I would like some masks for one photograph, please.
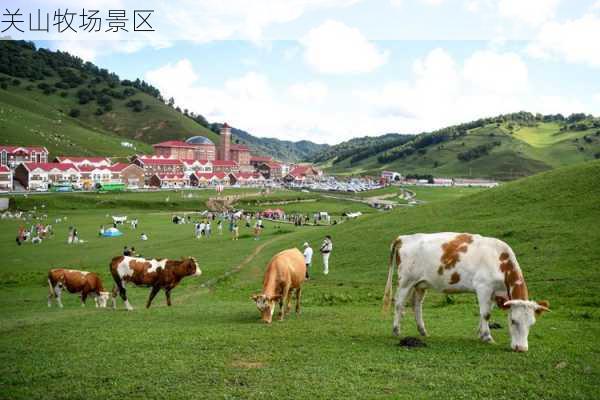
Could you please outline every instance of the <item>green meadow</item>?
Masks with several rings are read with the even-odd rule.
[[[293,398],[420,399],[424,398],[539,399],[596,399],[599,379],[600,294],[600,161],[557,169],[490,189],[436,192],[413,188],[427,203],[386,212],[372,211],[359,218],[330,227],[294,226],[267,222],[261,240],[254,240],[249,230],[242,226],[240,240],[233,242],[227,231],[196,241],[192,225],[173,225],[169,217],[179,211],[201,211],[210,192],[193,192],[198,198],[173,192],[39,196],[15,198],[13,206],[46,214],[55,227],[55,237],[39,245],[15,245],[15,234],[22,221],[0,220],[0,252],[4,255],[0,270],[0,398],[15,399],[152,399],[167,398],[272,399]],[[494,310],[491,318],[502,326],[492,332],[497,344],[483,344],[477,339],[478,309],[474,294],[449,296],[428,292],[423,314],[430,336],[424,339],[426,347],[404,348],[391,333],[391,315],[381,315],[381,300],[386,279],[389,244],[399,234],[440,231],[470,232],[497,237],[512,245],[521,265],[533,299],[549,299],[552,312],[541,317],[530,332],[528,353],[511,353],[505,311]],[[174,306],[168,308],[161,292],[150,309],[142,308],[150,290],[131,287],[128,292],[135,311],[126,312],[120,299],[117,311],[80,306],[77,296],[64,294],[65,309],[47,308],[46,271],[53,267],[67,267],[99,272],[107,289],[112,287],[107,263],[128,244],[147,257],[196,256],[203,272],[202,277],[188,278],[173,293]],[[275,252],[307,242],[317,248],[326,233],[333,237],[334,248],[330,261],[330,275],[322,275],[322,262],[315,256],[311,280],[304,285],[302,314],[268,326],[262,323],[250,296],[260,290],[264,268]],[[332,200],[313,193],[277,192],[262,197],[260,205],[245,198],[249,207],[294,209],[333,208]],[[137,232],[125,226],[121,238],[99,238],[97,229],[118,214],[140,219]],[[403,319],[402,336],[418,336],[411,310]],[[85,244],[67,245],[66,240],[68,225],[76,225]],[[345,207],[357,210],[361,204],[337,200],[339,210]],[[139,241],[141,231],[149,236],[148,242]],[[277,207],[267,204],[292,200]],[[64,222],[53,224],[59,216]]]

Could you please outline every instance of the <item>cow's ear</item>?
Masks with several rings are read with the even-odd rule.
[[[550,311],[549,306],[549,302],[546,300],[542,300],[537,302],[537,307],[536,305],[535,312],[536,316],[540,316],[543,312],[548,311]]]
[[[251,296],[251,300],[256,301],[257,301],[257,300],[259,296],[260,295],[257,295],[255,294]]]
[[[506,305],[505,303],[509,300],[505,297],[501,296],[496,296],[495,298],[497,306],[501,309],[503,310],[507,310],[510,309],[510,305]]]

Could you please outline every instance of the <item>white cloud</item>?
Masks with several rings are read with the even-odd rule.
[[[309,11],[337,7],[343,7],[353,4],[359,0],[299,0],[287,1],[255,0],[251,1],[243,0],[180,0],[172,3],[165,3],[161,5],[170,27],[174,29],[177,37],[200,42],[228,39],[242,39],[256,41],[262,40],[265,29],[272,25],[288,23],[297,19]]]
[[[515,93],[527,91],[528,87],[528,70],[527,66],[520,56],[514,53],[499,53],[489,50],[485,50],[476,52],[465,61],[463,73],[464,77],[467,81],[481,89],[495,93]]]
[[[187,59],[183,59],[173,64],[170,63],[162,67],[155,70],[152,70],[146,73],[146,78],[155,85],[168,91],[176,90],[189,87],[195,83],[198,79],[198,77],[194,71],[191,62]]]
[[[500,0],[498,3],[498,10],[501,16],[521,22],[534,27],[538,26],[551,19],[555,16],[560,0]]]
[[[436,6],[440,5],[446,1],[447,0],[418,0],[420,1],[420,3],[431,6]],[[405,0],[389,0],[391,5],[395,7],[400,7],[404,4]]]
[[[378,68],[387,62],[389,55],[389,51],[379,49],[365,38],[358,29],[352,28],[338,21],[329,20],[309,31],[300,41],[304,48],[304,59],[311,68],[321,73],[330,74],[350,74],[370,72]]]
[[[319,103],[323,101],[328,96],[329,92],[328,87],[324,84],[320,82],[308,82],[304,83],[298,83],[291,85],[288,89],[289,93],[291,97],[304,103]]]
[[[336,129],[334,119],[342,116],[321,114],[319,108],[311,107],[318,102],[312,102],[299,107],[296,98],[291,95],[305,96],[308,100],[327,95],[327,87],[314,81],[303,85],[294,85],[287,90],[277,91],[267,76],[253,71],[227,80],[218,88],[209,87],[202,83],[202,79],[189,60],[183,59],[146,73],[145,79],[159,88],[165,97],[174,97],[178,106],[202,114],[211,121],[227,122],[258,135],[291,139],[291,140],[310,139],[321,142],[327,139],[334,141],[334,137],[327,137],[324,133],[328,128],[330,133]]]
[[[464,5],[465,9],[470,12],[475,13],[479,11],[481,6],[481,4],[479,0],[469,0],[464,3]]]
[[[532,56],[538,58],[558,58],[568,63],[577,63],[586,64],[593,67],[600,67],[600,23],[600,17],[592,14],[587,14],[580,18],[563,22],[550,22],[543,25],[538,34],[536,39],[528,46],[528,53]]]
[[[249,101],[247,102],[269,100],[273,98],[273,93],[269,83],[267,77],[256,72],[250,72],[240,77],[228,80],[225,83],[225,87],[227,91],[241,101]]]
[[[151,41],[145,40],[97,40],[93,41],[89,40],[63,40],[59,41],[50,41],[51,48],[68,52],[73,55],[80,57],[85,61],[93,62],[99,57],[114,54],[127,54],[134,53],[148,46],[157,49],[170,47],[171,43],[167,41],[155,40]]]
[[[413,68],[413,78],[408,81],[388,82],[378,89],[355,92],[356,101],[361,101],[364,109],[369,111],[375,125],[380,124],[389,126],[380,132],[390,131],[390,126],[395,126],[395,131],[408,132],[417,132],[437,128],[486,116],[523,109],[538,110],[537,105],[532,96],[526,66],[519,56],[513,53],[499,53],[488,50],[475,52],[462,63],[457,63],[446,50],[439,48],[431,51],[423,58],[415,61]]]
[[[421,0],[421,2],[427,4],[427,5],[436,6],[441,5],[446,0]]]
[[[529,74],[523,61],[516,53],[486,50],[476,51],[462,60],[454,58],[446,49],[436,48],[414,61],[410,76],[377,84],[373,83],[360,89],[327,85],[327,80],[307,80],[279,86],[263,73],[249,72],[226,80],[218,86],[211,86],[202,80],[202,75],[187,58],[178,60],[145,74],[145,79],[159,88],[165,97],[174,97],[177,105],[202,114],[211,121],[226,122],[260,136],[284,138],[292,140],[306,139],[321,142],[335,143],[355,136],[374,135],[389,132],[417,133],[479,118],[522,110],[545,113],[589,112],[600,103],[600,93],[586,101],[535,87],[529,80]]]

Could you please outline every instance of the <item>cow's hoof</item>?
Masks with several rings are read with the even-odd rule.
[[[393,328],[393,332],[392,330],[393,336],[399,337],[400,335],[400,328],[396,326],[394,327]]]
[[[427,331],[424,329],[418,329],[420,335],[424,337],[427,337],[428,335]]]

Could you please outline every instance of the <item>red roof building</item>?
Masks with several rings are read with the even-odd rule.
[[[213,173],[214,172],[215,173],[220,172],[229,174],[230,173],[234,173],[239,171],[239,167],[238,163],[232,160],[216,160],[212,162]]]
[[[301,182],[318,180],[322,173],[322,172],[311,165],[298,165],[291,169],[291,170],[285,177],[285,181],[297,181]]]
[[[149,185],[156,187],[169,187],[173,188],[176,187],[184,187],[189,183],[189,179],[182,173],[158,173],[151,176],[149,180]]]
[[[5,190],[9,191],[13,190],[13,177],[12,170],[6,166],[4,165],[0,165],[0,190]]]
[[[191,159],[196,160],[208,160],[213,161],[216,157],[216,147],[213,142],[206,138],[200,136],[191,138],[186,142],[173,140],[160,143],[153,145],[154,154],[162,157],[183,160],[187,160]]]
[[[143,156],[134,156],[133,163],[143,168],[146,181],[148,181],[154,174],[183,174],[184,170],[184,165],[179,159],[158,158]]]
[[[14,170],[20,163],[27,162],[48,163],[48,151],[45,147],[39,146],[22,146],[0,145],[0,165],[5,165]]]
[[[102,167],[107,167],[111,165],[111,160],[107,157],[90,157],[68,156],[59,156],[54,159],[54,162],[63,163],[71,163],[79,167],[85,166]]]
[[[20,163],[15,170],[14,176],[26,189],[34,189],[38,187],[47,188],[49,184],[67,182],[76,183],[80,182],[81,172],[74,164],[68,163]]]

